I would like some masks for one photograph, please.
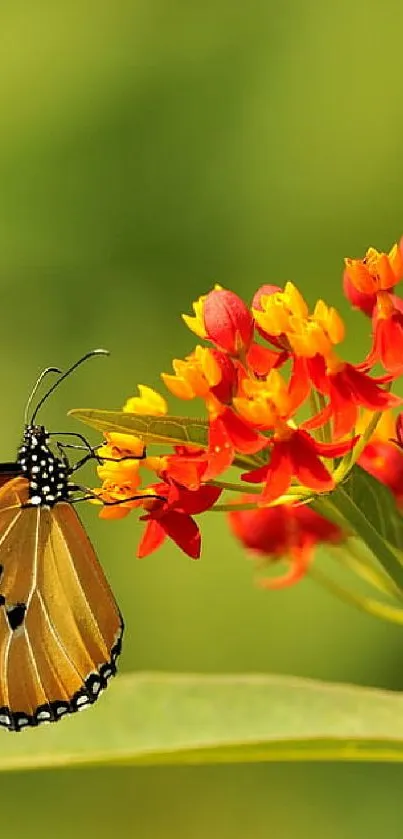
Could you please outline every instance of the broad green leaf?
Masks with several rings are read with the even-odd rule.
[[[113,411],[93,409],[73,409],[69,411],[69,415],[102,432],[117,432],[133,434],[141,437],[146,444],[153,443],[163,443],[188,445],[192,444],[202,447],[207,446],[208,426],[208,421],[204,419],[184,418],[165,415],[160,417],[149,415],[140,415],[119,411]]]
[[[94,708],[49,726],[26,730],[18,734],[1,731],[0,769],[5,770],[40,767],[130,763],[136,765],[233,763],[259,761],[332,760],[403,761],[403,696],[383,691],[278,676],[250,675],[131,674],[118,677]]]

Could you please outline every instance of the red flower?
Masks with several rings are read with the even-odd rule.
[[[269,463],[242,475],[243,480],[254,483],[266,482],[261,498],[263,503],[270,503],[286,493],[290,487],[293,477],[297,478],[302,485],[318,492],[329,491],[335,488],[334,479],[322,462],[319,457],[337,457],[343,455],[353,447],[357,438],[335,444],[320,443],[312,438],[303,430],[290,431],[288,438],[276,440],[272,443],[272,451]]]
[[[369,248],[363,260],[346,258],[345,265],[348,276],[350,280],[357,290],[365,294],[371,294],[386,290],[392,289],[394,285],[402,280],[403,276],[403,261],[402,242],[394,245],[389,253],[378,252],[375,248]]]
[[[235,510],[228,514],[230,526],[234,534],[251,553],[257,556],[267,557],[269,561],[275,562],[284,557],[290,561],[290,569],[285,575],[274,579],[258,580],[261,586],[273,589],[287,586],[298,581],[304,574],[312,559],[315,546],[320,543],[339,544],[346,536],[341,529],[306,506],[291,504],[267,508],[260,508],[249,510]],[[242,501],[255,501],[257,496],[243,496]]]
[[[362,291],[358,290],[351,280],[346,269],[343,274],[343,288],[345,296],[354,308],[358,309],[366,315],[371,317],[376,303],[377,297],[376,293],[365,293]]]
[[[172,481],[192,491],[199,489],[208,465],[208,455],[206,449],[199,449],[183,446],[174,446],[175,454],[165,456],[164,461],[164,470],[160,472],[161,477],[168,482]]]
[[[372,320],[373,332],[373,344],[370,353],[360,367],[367,370],[378,362],[389,372],[394,376],[402,374],[403,370],[403,301],[398,297],[387,292],[377,294],[377,302],[373,312]]]
[[[399,506],[403,505],[403,452],[392,442],[379,440],[375,440],[366,446],[358,461],[359,465],[375,478],[389,488],[395,497],[396,502]]]
[[[219,416],[210,419],[207,455],[208,459],[208,467],[203,477],[205,481],[214,479],[232,464],[237,452],[245,454],[253,454],[264,448],[267,444],[267,439],[253,428],[230,408],[226,408]]]
[[[254,375],[260,378],[266,378],[269,373],[272,369],[281,367],[288,359],[290,355],[289,350],[274,350],[256,343],[252,342],[247,354],[247,365],[250,370],[253,371]]]
[[[214,360],[219,370],[220,376],[220,380],[217,385],[211,384],[210,391],[221,404],[230,404],[233,397],[237,391],[238,377],[238,371],[234,362],[227,353],[214,349],[209,350],[210,355]]]
[[[147,522],[146,528],[139,545],[137,555],[140,558],[148,555],[162,545],[166,537],[170,537],[184,553],[194,559],[199,558],[201,549],[201,537],[199,529],[192,516],[204,512],[215,504],[221,493],[221,488],[209,486],[201,486],[198,490],[192,491],[185,489],[174,482],[155,484],[151,487],[157,495],[166,496],[166,501],[162,502],[158,501],[153,502],[152,507],[146,515],[142,516],[141,520]]]
[[[350,433],[357,423],[359,406],[372,411],[383,410],[402,404],[400,398],[382,389],[381,385],[386,379],[370,377],[362,370],[349,363],[342,362],[336,367],[334,373],[329,369],[323,357],[317,355],[313,358],[307,360],[310,377],[316,389],[329,397],[329,403],[322,412],[304,423],[304,428],[312,430],[333,417],[333,430],[334,438],[338,439]]]

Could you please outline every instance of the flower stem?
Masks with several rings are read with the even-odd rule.
[[[403,625],[403,610],[391,605],[383,603],[372,598],[362,597],[357,595],[341,586],[315,567],[311,567],[308,572],[309,576],[343,601],[358,608],[361,611],[399,625]]]

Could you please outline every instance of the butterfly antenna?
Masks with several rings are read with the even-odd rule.
[[[31,424],[34,424],[37,414],[44,403],[48,398],[61,383],[63,381],[75,370],[83,363],[90,358],[100,355],[105,356],[109,356],[109,351],[102,349],[96,349],[87,353],[71,366],[68,370],[63,373],[44,395],[37,404],[31,419]],[[60,372],[62,372],[56,368],[47,368],[40,376],[29,399],[28,405],[30,404],[39,384],[43,377],[48,371],[53,370]]]
[[[24,416],[24,424],[27,425],[28,423],[28,416],[30,407],[32,403],[34,397],[42,381],[49,373],[53,372],[62,374],[62,372],[59,368],[55,367],[47,367],[42,371],[37,380],[31,392],[25,407]]]

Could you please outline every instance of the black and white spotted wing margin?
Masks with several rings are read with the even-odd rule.
[[[74,509],[69,502],[59,502],[52,507],[40,506],[21,507],[28,501],[28,480],[19,477],[9,481],[0,491],[0,725],[14,731],[45,722],[56,721],[66,714],[72,713],[93,703],[116,670],[116,660],[120,652],[123,622],[111,591],[89,540]]]

